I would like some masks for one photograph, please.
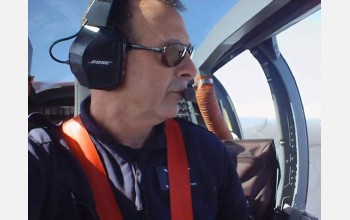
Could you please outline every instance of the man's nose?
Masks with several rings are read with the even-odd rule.
[[[194,78],[198,73],[198,71],[191,58],[190,59],[190,55],[187,53],[184,58],[184,59],[180,65],[180,68],[178,72],[178,77],[183,78],[187,78],[185,79],[190,80]]]

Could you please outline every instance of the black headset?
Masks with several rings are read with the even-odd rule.
[[[117,87],[122,81],[124,77],[125,56],[128,44],[121,31],[117,28],[111,25],[113,16],[113,12],[116,8],[117,0],[93,0],[86,12],[86,20],[79,32],[72,36],[55,41],[50,47],[50,55],[56,62],[69,64],[71,70],[80,84],[90,89],[112,90]],[[59,60],[53,56],[52,51],[53,46],[60,42],[76,37],[71,46],[69,52],[69,61],[63,61]],[[194,98],[195,94],[192,81],[188,84],[188,88],[184,92],[184,99],[189,102]]]
[[[54,45],[63,39],[60,40],[53,43],[50,49],[50,54],[53,59],[59,62],[69,64],[71,70],[81,85],[82,85],[90,89],[99,89],[108,90],[116,88],[122,81],[124,74],[124,63],[127,43],[122,33],[116,28],[111,25],[113,6],[117,0],[95,0],[86,11],[86,21],[78,33],[71,37],[70,38],[76,37],[71,46],[69,52],[69,61],[60,61],[53,57],[51,50]]]

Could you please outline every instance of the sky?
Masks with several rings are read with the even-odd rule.
[[[303,103],[305,112],[307,118],[321,118],[321,12],[319,11],[309,17],[286,30],[277,36],[277,40],[280,52],[287,62],[293,73],[298,86]],[[222,82],[234,103],[239,116],[248,117],[261,117],[274,118],[275,114],[269,88],[266,82],[266,78],[259,64],[248,50],[231,61],[214,75]]]
[[[302,99],[304,105],[306,117],[311,118],[321,118],[321,80],[322,76],[321,71],[321,12],[319,11],[282,33],[277,37],[279,44],[280,50],[286,60],[287,60],[296,80]]]

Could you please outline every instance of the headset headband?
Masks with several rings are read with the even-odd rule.
[[[113,0],[94,0],[93,2],[87,10],[86,16],[87,22],[88,25],[99,27],[108,27],[110,24],[110,16],[113,3]]]

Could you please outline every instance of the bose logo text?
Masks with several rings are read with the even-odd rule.
[[[104,65],[108,65],[112,63],[113,63],[113,61],[109,61],[97,60],[93,60],[87,63],[91,64],[95,64]]]

